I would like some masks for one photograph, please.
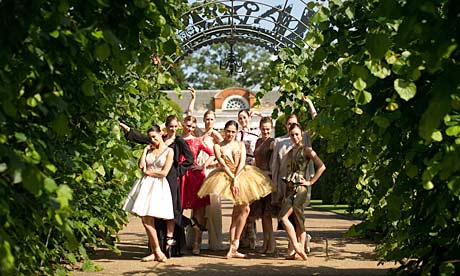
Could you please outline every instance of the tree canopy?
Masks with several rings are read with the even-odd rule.
[[[381,261],[396,261],[401,264],[400,271],[430,275],[452,275],[459,272],[460,236],[460,85],[459,43],[460,33],[458,16],[460,7],[456,1],[426,0],[422,1],[372,0],[348,1],[332,0],[326,5],[310,2],[309,6],[317,11],[310,21],[310,31],[305,39],[310,47],[302,49],[283,49],[271,66],[271,74],[264,86],[265,91],[270,91],[275,86],[280,86],[281,95],[274,117],[280,112],[302,114],[306,112],[299,101],[301,95],[307,94],[317,102],[320,115],[308,126],[327,143],[322,149],[335,154],[339,164],[351,172],[350,183],[338,180],[335,185],[350,185],[359,192],[350,194],[354,208],[365,210],[365,221],[351,230],[350,234],[377,234],[383,238],[377,248]],[[292,107],[287,104],[288,100],[296,101]]]

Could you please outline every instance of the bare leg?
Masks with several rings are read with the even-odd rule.
[[[229,252],[227,253],[227,257],[230,258],[234,257],[239,258],[244,258],[247,256],[236,251],[239,246],[239,240],[245,224],[248,215],[250,210],[248,205],[234,205],[232,215],[232,220],[229,231],[230,237],[230,243],[231,243]]]
[[[157,234],[156,230],[154,226],[154,218],[150,216],[146,216],[142,217],[142,222],[148,236],[151,247],[154,253],[150,255],[143,258],[142,261],[152,261],[156,260],[161,262],[165,262],[166,257],[163,253],[160,248]]]
[[[297,239],[296,230],[292,224],[289,220],[289,216],[293,213],[293,209],[291,207],[288,212],[283,216],[281,220],[291,243],[292,247],[295,251],[302,259],[306,260],[308,258],[302,248],[299,247],[299,244]]]
[[[274,240],[273,235],[273,228],[271,215],[269,213],[268,215],[264,214],[262,218],[262,225],[264,237],[264,253],[273,253],[275,249],[276,243]]]

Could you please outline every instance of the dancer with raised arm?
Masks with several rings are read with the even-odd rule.
[[[272,194],[272,201],[273,205],[280,207],[283,200],[286,194],[286,183],[281,179],[287,175],[286,157],[289,151],[294,145],[289,135],[289,129],[292,124],[298,124],[299,122],[297,115],[293,114],[287,117],[285,125],[286,127],[286,135],[276,138],[272,144],[273,152],[271,163],[272,180],[274,184],[274,191]],[[308,106],[313,120],[318,115],[312,101],[308,96],[303,96],[302,99]],[[305,237],[306,239],[301,241],[307,253],[310,251],[310,241],[311,237],[308,233]],[[309,134],[305,131],[303,134],[303,143],[308,146],[311,146],[311,140]],[[295,251],[289,243],[287,259],[295,258]],[[309,176],[314,176],[314,165],[310,162],[308,165]],[[311,190],[311,187],[308,187],[308,194]]]
[[[307,198],[307,187],[314,185],[326,168],[324,164],[313,149],[303,143],[303,133],[299,124],[292,124],[289,129],[289,134],[294,145],[287,155],[287,175],[282,179],[286,184],[286,195],[282,203],[279,219],[282,223],[288,235],[292,247],[295,251],[303,260],[307,259],[302,242],[305,238],[306,233],[304,223],[304,204]],[[315,174],[311,177],[307,169],[309,161],[312,160],[316,168]],[[295,222],[295,226],[290,222],[289,215],[293,215]]]
[[[205,207],[210,204],[209,196],[202,198],[198,198],[197,193],[206,177],[204,171],[214,159],[214,155],[213,150],[206,146],[201,139],[193,135],[196,127],[196,118],[192,116],[186,116],[183,121],[183,131],[182,136],[189,146],[195,159],[200,152],[207,152],[208,157],[202,166],[195,161],[191,169],[186,172],[184,176],[180,178],[181,188],[181,197],[182,207],[185,209],[192,209],[192,226],[195,230],[195,235],[192,250],[192,255],[199,255],[202,238],[202,232],[207,230],[205,227]]]
[[[224,247],[222,241],[223,240],[222,233],[222,220],[221,197],[216,194],[210,194],[210,205],[207,206],[205,210],[206,222],[206,226],[208,230],[208,245],[210,250],[222,250]],[[205,145],[212,149],[213,149],[215,144],[222,142],[223,138],[219,131],[214,129],[214,124],[216,119],[215,112],[211,110],[207,110],[203,116],[203,121],[205,126],[204,130],[199,130],[198,127],[195,131],[196,135],[202,139]],[[189,87],[191,98],[187,112],[191,117],[194,113],[194,106],[197,95],[195,91],[192,87]],[[205,151],[201,151],[196,158],[196,162],[200,165],[204,165],[209,156]],[[218,162],[214,159],[212,163],[206,167],[204,171],[206,176],[218,166]],[[188,240],[196,240],[192,235],[187,235]]]
[[[193,155],[188,145],[182,137],[175,135],[179,125],[178,117],[171,115],[166,118],[165,125],[167,129],[167,134],[163,139],[166,145],[173,149],[174,153],[174,159],[173,164],[167,176],[170,187],[173,202],[175,225],[169,226],[166,230],[166,226],[162,221],[156,220],[155,227],[158,233],[160,245],[162,249],[168,257],[173,256],[182,256],[185,250],[185,234],[184,227],[191,224],[191,220],[181,214],[183,212],[180,199],[180,190],[178,178],[183,176],[188,169],[193,165],[194,159]],[[126,139],[137,143],[148,144],[149,138],[132,129],[121,121],[119,125],[126,133],[125,135]],[[183,162],[179,162],[182,157]]]
[[[143,258],[142,261],[156,261],[163,262],[167,259],[160,247],[156,229],[153,226],[155,220],[165,220],[170,230],[174,225],[174,214],[172,198],[168,181],[166,177],[173,163],[173,150],[166,146],[162,139],[160,132],[160,128],[156,125],[149,127],[147,132],[150,142],[144,149],[143,153],[139,160],[139,167],[143,173],[143,177],[137,180],[134,184],[124,203],[123,210],[136,214],[142,218],[142,222],[147,234],[153,253]]]

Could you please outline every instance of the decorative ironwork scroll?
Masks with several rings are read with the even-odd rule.
[[[277,53],[280,48],[288,46],[305,47],[304,39],[307,31],[307,22],[314,12],[307,7],[307,2],[303,0],[252,0],[248,1],[238,0],[216,0],[214,1],[198,1],[193,4],[191,10],[184,14],[182,18],[186,28],[178,34],[182,40],[183,52],[187,55],[200,48],[208,45],[227,42],[231,44],[237,42],[243,42],[261,46],[273,53]],[[176,61],[183,57],[174,57]]]

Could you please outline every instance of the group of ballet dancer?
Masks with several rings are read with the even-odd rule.
[[[233,201],[233,208],[229,233],[231,243],[226,258],[244,258],[248,256],[239,252],[240,243],[251,248],[255,248],[255,219],[262,219],[263,237],[262,253],[273,253],[277,247],[273,234],[272,217],[278,218],[279,224],[286,231],[289,241],[287,259],[308,259],[305,250],[308,235],[305,230],[304,221],[304,204],[307,199],[308,188],[316,182],[325,170],[325,165],[312,148],[310,138],[307,132],[302,130],[296,115],[289,115],[286,120],[287,135],[272,139],[273,124],[271,118],[246,110],[240,110],[238,114],[238,122],[231,120],[226,123],[222,133],[214,129],[215,113],[209,109],[203,116],[205,130],[199,130],[193,112],[197,92],[190,88],[191,98],[186,117],[182,120],[182,134],[178,137],[179,119],[173,115],[168,116],[164,125],[166,132],[158,125],[151,126],[144,135],[131,128],[123,122],[118,122],[129,141],[146,144],[138,164],[143,173],[142,177],[135,182],[123,205],[123,209],[141,217],[147,234],[151,251],[141,261],[155,261],[164,262],[168,257],[184,255],[188,242],[194,255],[199,255],[203,231],[208,231],[209,250],[223,250],[222,228],[221,197]],[[261,117],[258,129],[250,129],[250,121],[255,114]],[[313,119],[316,115],[316,111],[310,99],[304,95],[303,101],[308,104]],[[182,214],[183,209],[192,209],[190,220]],[[185,235],[186,226],[193,230],[187,239]]]

